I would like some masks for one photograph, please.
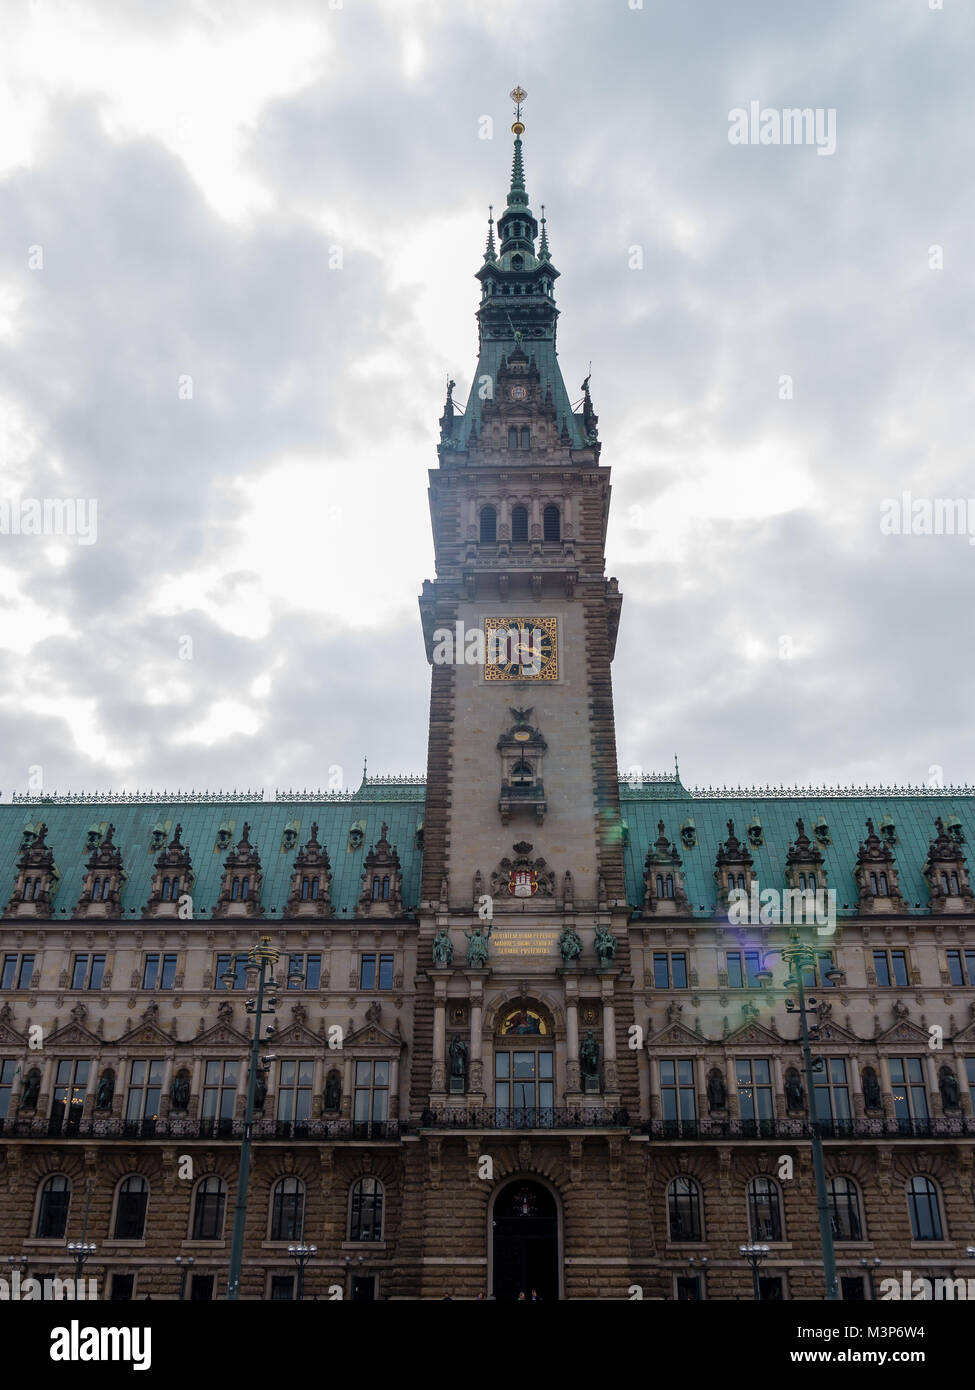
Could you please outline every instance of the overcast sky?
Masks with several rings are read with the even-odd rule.
[[[614,677],[620,766],[665,770],[678,752],[685,784],[858,784],[974,781],[972,547],[964,535],[882,535],[883,498],[974,498],[972,466],[975,8],[966,0],[821,0],[809,5],[718,0],[474,0],[255,0],[6,0],[0,74],[0,499],[95,498],[98,539],[0,534],[0,789],[5,800],[39,767],[45,791],[357,786],[365,753],[372,773],[424,771],[429,684],[416,598],[434,568],[426,491],[448,372],[464,400],[475,363],[477,290],[488,203],[503,204],[511,161],[511,87],[526,87],[524,161],[533,209],[545,202],[561,313],[559,355],[572,400],[588,368],[613,490],[606,565],[625,593]],[[760,106],[835,109],[835,147],[730,144],[730,111]]]

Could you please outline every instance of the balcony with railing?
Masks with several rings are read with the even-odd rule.
[[[706,1141],[719,1140],[810,1139],[812,1131],[808,1119],[784,1119],[720,1120],[709,1118],[697,1121],[677,1120],[655,1120],[643,1124],[640,1129],[653,1140]],[[867,1140],[975,1138],[975,1116],[959,1116],[919,1119],[879,1118],[875,1119],[861,1118],[815,1122],[815,1131],[823,1140]]]

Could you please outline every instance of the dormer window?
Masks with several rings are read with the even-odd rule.
[[[524,266],[524,258],[519,254],[512,255],[511,264],[513,270],[522,270]]]
[[[674,899],[674,879],[672,874],[663,875],[658,873],[656,876],[656,894],[659,899]]]
[[[383,822],[380,837],[366,857],[364,870],[362,874],[362,890],[356,910],[356,916],[382,915],[395,916],[402,912],[402,879],[400,862],[395,847],[391,846],[387,838],[388,825]]]
[[[291,890],[285,912],[289,916],[311,916],[320,917],[331,916],[330,887],[331,881],[330,864],[326,849],[318,842],[318,822],[313,822],[311,829],[311,836],[299,853],[294,863],[294,871],[291,882]]]

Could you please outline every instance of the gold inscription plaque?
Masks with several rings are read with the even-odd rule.
[[[533,930],[496,928],[492,934],[491,943],[492,954],[501,957],[517,957],[522,958],[551,956],[558,948],[559,931],[554,929],[539,929]]]

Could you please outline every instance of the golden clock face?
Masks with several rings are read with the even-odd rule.
[[[558,660],[557,617],[503,616],[484,619],[486,648],[485,680],[558,680]]]

